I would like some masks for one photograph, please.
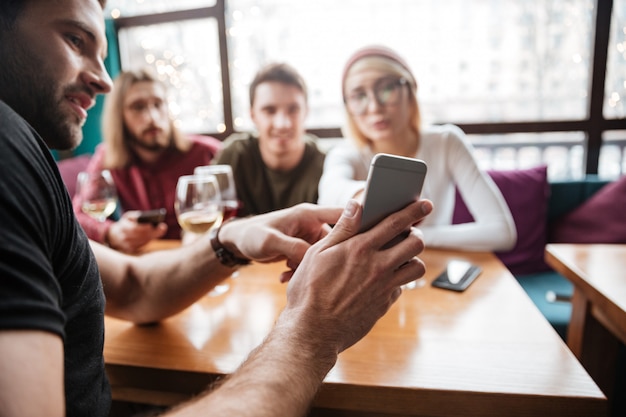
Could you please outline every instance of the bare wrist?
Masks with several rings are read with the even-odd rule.
[[[102,227],[103,227],[102,240],[101,244],[102,243],[106,246],[113,248],[111,236],[113,227],[113,222],[111,222],[107,220]]]
[[[315,323],[315,320],[311,320],[311,312],[307,313],[304,308],[287,308],[279,316],[275,325],[273,332],[281,334],[286,338],[292,340],[293,345],[297,348],[298,354],[310,359],[310,363],[316,367],[315,371],[320,373],[322,379],[336,363],[338,357],[339,351],[332,336],[323,330],[322,323]]]

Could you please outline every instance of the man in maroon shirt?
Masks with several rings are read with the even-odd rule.
[[[205,136],[187,136],[176,129],[168,111],[165,85],[147,70],[122,72],[114,82],[112,93],[106,97],[103,118],[103,129],[104,141],[97,149],[87,168],[89,172],[107,169],[111,172],[117,188],[120,207],[123,213],[118,221],[108,220],[101,222],[81,212],[80,195],[74,197],[74,209],[81,224],[89,238],[118,250],[131,253],[136,251],[151,240],[157,238],[179,239],[182,233],[174,211],[175,189],[179,176],[192,174],[195,167],[209,164],[221,147],[221,142],[214,138]],[[138,210],[148,210],[162,208],[167,210],[165,221],[155,226],[137,222]]]

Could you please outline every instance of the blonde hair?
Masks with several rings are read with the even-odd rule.
[[[104,168],[111,169],[117,169],[127,167],[131,160],[131,149],[127,138],[128,132],[125,126],[123,117],[124,105],[124,99],[129,89],[135,84],[141,82],[148,82],[157,83],[166,89],[165,84],[159,80],[149,69],[141,69],[137,70],[121,72],[114,82],[111,93],[105,98],[102,122],[103,143],[107,145],[103,163]],[[180,152],[186,152],[192,147],[192,142],[176,128],[172,120],[170,120],[170,129],[173,146]]]
[[[409,122],[410,128],[419,138],[421,121],[419,106],[417,99],[417,84],[415,79],[411,72],[402,65],[396,61],[387,57],[378,55],[370,55],[362,57],[356,61],[347,69],[345,79],[349,78],[354,72],[366,69],[374,69],[382,71],[390,75],[404,78],[408,81],[409,91],[409,103],[410,117]],[[370,141],[358,128],[353,116],[348,110],[344,99],[344,108],[346,115],[346,123],[342,128],[342,133],[344,137],[349,138],[354,141],[358,147],[370,146]],[[343,91],[344,98],[347,91]]]

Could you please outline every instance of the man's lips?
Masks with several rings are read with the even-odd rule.
[[[154,136],[159,134],[163,131],[162,130],[161,128],[154,127],[152,128],[147,129],[142,133],[145,135],[150,136]]]
[[[275,132],[277,133],[272,133],[270,134],[270,138],[275,141],[285,142],[293,140],[296,136],[294,133],[281,133]]]
[[[81,119],[87,119],[87,112],[95,103],[93,98],[86,94],[69,94],[65,96],[75,111],[79,115]]]

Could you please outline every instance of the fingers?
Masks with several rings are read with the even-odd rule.
[[[351,199],[345,207],[339,219],[324,241],[325,246],[330,247],[342,242],[357,234],[359,229],[362,209],[359,203],[355,200]]]
[[[290,270],[282,272],[280,276],[280,281],[281,283],[285,283],[289,281],[293,275],[295,271],[296,270],[291,269]]]
[[[424,263],[419,258],[415,257],[405,263],[396,270],[393,283],[399,287],[420,278],[424,275],[426,269]]]
[[[386,253],[388,257],[394,257],[399,258],[402,264],[423,251],[425,246],[424,244],[422,232],[418,229],[413,227],[408,231],[397,236],[400,239],[394,239],[394,246],[384,245],[383,248]]]
[[[168,227],[166,223],[160,223],[156,226],[152,228],[152,239],[156,239],[160,238],[165,235],[168,229]]]
[[[302,260],[306,252],[311,245],[307,242],[299,238],[282,234],[278,235],[274,234],[267,242],[267,249],[262,251],[268,255],[265,259],[256,259],[259,261],[273,261],[282,258],[287,258],[289,265],[298,265]]]
[[[316,205],[314,204],[304,203],[299,205],[295,208],[310,211],[308,214],[309,219],[313,220],[314,219],[316,223],[321,224],[336,224],[343,210],[339,207],[328,207]]]
[[[141,212],[137,210],[128,210],[130,211],[126,211],[121,215],[121,219],[126,219],[136,221]]]
[[[118,221],[113,223],[109,230],[108,239],[110,246],[121,251],[129,253],[135,253],[140,248],[152,240],[160,238],[166,234],[168,227],[166,223],[160,223],[156,226],[149,224],[139,224],[134,220],[132,211],[130,215],[123,217]]]
[[[405,208],[391,215],[386,218],[373,228],[365,232],[378,247],[382,247],[400,234],[407,231],[414,224],[420,221],[432,211],[432,203],[428,200],[421,200],[411,204]]]

